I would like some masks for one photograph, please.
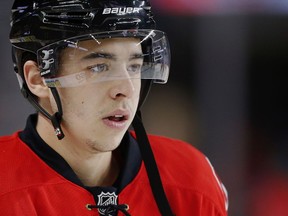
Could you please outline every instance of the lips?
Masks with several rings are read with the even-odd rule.
[[[123,115],[115,115],[107,117],[108,120],[118,122],[124,121],[128,119],[127,116]]]
[[[105,117],[103,119],[104,124],[109,127],[112,128],[121,129],[125,127],[129,118],[130,113],[128,111],[118,110],[109,114]]]

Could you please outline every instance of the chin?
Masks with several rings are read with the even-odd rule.
[[[85,142],[92,151],[103,152],[107,152],[112,151],[119,147],[120,144],[125,133],[121,134],[123,135],[107,135],[107,136],[100,139],[94,140],[90,139]]]

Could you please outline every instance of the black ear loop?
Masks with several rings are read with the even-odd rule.
[[[35,97],[29,89],[27,85],[24,81],[24,75],[22,76],[20,75],[18,67],[22,67],[27,60],[31,60],[37,62],[37,59],[36,54],[28,52],[20,53],[14,48],[12,48],[12,58],[14,65],[14,70],[17,75],[17,76],[21,77],[21,85],[20,83],[21,88],[21,92],[24,97],[25,98],[29,101],[36,110],[42,114],[51,121],[55,131],[56,135],[59,140],[63,139],[65,135],[64,134],[62,130],[61,125],[62,116],[63,114],[61,101],[58,92],[56,88],[50,88],[56,103],[58,111],[52,115],[51,115],[41,106],[40,105]],[[17,60],[21,59],[20,65],[17,65]]]
[[[58,92],[56,88],[50,88],[53,96],[55,100],[57,106],[58,112],[57,112],[52,115],[50,114],[41,106],[40,105],[29,90],[27,86],[28,85],[24,83],[22,89],[21,87],[21,91],[24,97],[32,104],[35,109],[41,113],[47,118],[51,121],[54,128],[55,132],[56,135],[59,140],[63,139],[65,136],[62,130],[61,125],[62,116],[63,114],[62,107],[60,99]]]
[[[54,114],[50,119],[54,128],[55,132],[56,135],[59,140],[63,139],[65,136],[61,127],[61,122],[63,114],[62,106],[61,102],[57,89],[53,87],[54,88],[50,88],[53,96],[55,100],[57,106],[58,112],[54,113]]]

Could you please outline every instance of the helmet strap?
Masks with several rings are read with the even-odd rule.
[[[58,92],[56,88],[50,88],[53,96],[57,105],[58,112],[57,112],[52,115],[47,112],[38,102],[32,95],[32,94],[28,89],[28,88],[25,83],[21,89],[21,91],[23,95],[33,106],[33,107],[47,118],[50,120],[54,128],[55,132],[56,135],[59,140],[63,139],[65,135],[64,134],[61,127],[61,122],[63,113],[62,111],[62,107],[60,99]]]
[[[140,98],[138,106],[138,109],[140,109],[144,103],[146,99],[151,88],[152,82],[152,80],[142,80],[141,87]],[[138,114],[141,115],[140,110]],[[139,116],[140,118],[142,117],[140,116]]]
[[[136,137],[142,156],[147,173],[153,194],[159,210],[162,216],[172,216],[174,215],[172,211],[165,193],[162,183],[161,179],[155,159],[149,140],[141,119],[141,112],[138,110],[136,114],[132,123],[132,125],[135,131],[136,135]]]
[[[55,132],[56,135],[59,140],[63,139],[65,135],[64,134],[61,127],[61,122],[63,113],[62,106],[61,102],[60,97],[56,88],[50,88],[53,96],[55,100],[57,106],[58,112],[54,113],[54,114],[50,119],[54,128]]]

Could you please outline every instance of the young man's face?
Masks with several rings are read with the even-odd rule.
[[[138,39],[130,38],[111,38],[113,39],[91,40],[78,42],[77,47],[67,48],[61,52],[59,72],[59,76],[64,76],[83,72],[82,75],[77,75],[80,83],[85,73],[85,84],[77,87],[63,88],[58,88],[63,108],[63,126],[66,135],[78,142],[85,143],[93,149],[100,151],[110,151],[117,147],[132,121],[138,105],[141,84],[140,75],[141,67],[143,63],[141,46]]]

